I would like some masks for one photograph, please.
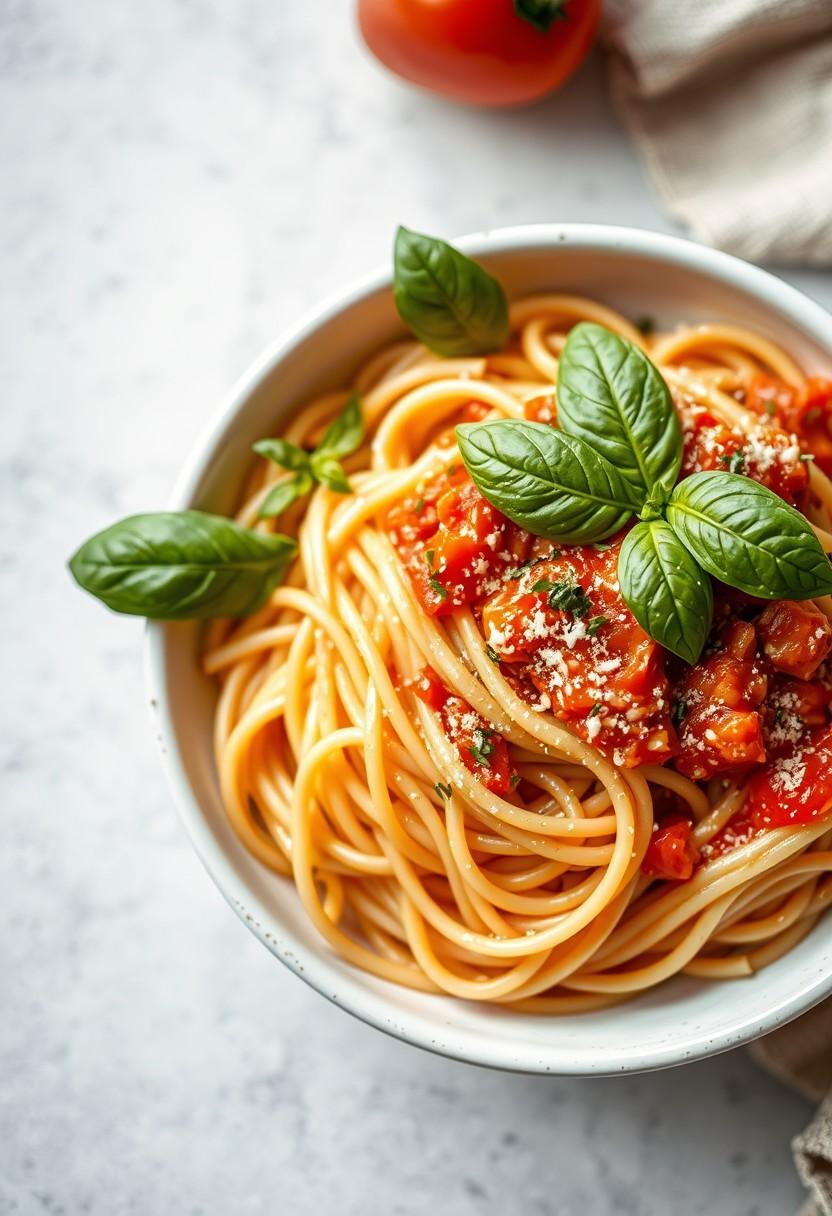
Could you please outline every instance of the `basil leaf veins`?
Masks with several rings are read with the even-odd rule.
[[[768,489],[744,476],[716,471],[694,473],[676,487],[667,506],[667,521],[702,567],[718,579],[753,596],[768,599],[802,599],[832,593],[832,565],[806,518]]]
[[[710,629],[713,611],[713,596],[711,582],[665,520],[638,523],[624,538],[619,556],[618,573],[621,594],[636,620],[650,637],[689,663],[695,663],[700,656]]]
[[[72,557],[68,565],[76,583],[116,612],[156,619],[178,620],[244,616],[256,610],[282,579],[297,546],[289,537],[259,533],[241,526],[227,518],[198,511],[147,513],[128,517],[89,538]]]
[[[486,423],[460,424],[456,429],[459,449],[469,474],[484,496],[506,516],[535,534],[572,543],[597,541],[619,530],[635,510],[633,490],[615,468],[581,439],[542,423],[504,419]]]
[[[598,324],[583,322],[572,328],[559,361],[557,393],[558,420],[563,429],[586,440],[624,475],[637,490],[642,501],[670,491],[677,479],[682,459],[682,437],[679,419],[667,386],[659,370],[637,346]]]
[[[477,263],[441,240],[400,227],[396,236],[394,250],[394,298],[400,316],[416,338],[436,353],[446,356],[460,356],[484,354],[498,350],[506,343],[509,333],[508,303],[502,286]]]

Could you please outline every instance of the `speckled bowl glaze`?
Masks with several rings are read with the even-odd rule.
[[[420,1047],[465,1061],[507,1070],[588,1076],[655,1069],[698,1059],[744,1043],[794,1018],[832,992],[832,922],[824,921],[794,950],[753,977],[720,983],[678,978],[620,1006],[603,1011],[559,1018],[523,1015],[490,1006],[412,992],[353,969],[328,949],[307,919],[291,883],[263,868],[237,841],[224,815],[212,753],[212,718],[217,690],[199,669],[196,624],[150,624],[146,652],[148,694],[168,776],[188,835],[214,881],[233,908],[275,957],[332,1002],[383,1031]],[[646,231],[591,225],[547,225],[505,229],[472,235],[455,243],[498,275],[511,297],[545,289],[574,291],[604,300],[631,316],[654,315],[664,324],[720,319],[750,325],[778,340],[812,373],[832,369],[832,317],[805,296],[764,271],[696,244]],[[402,332],[390,291],[389,266],[324,303],[272,346],[245,375],[188,460],[171,499],[170,509],[198,508],[229,513],[235,505],[254,439],[278,429],[307,397],[342,383],[376,347]]]

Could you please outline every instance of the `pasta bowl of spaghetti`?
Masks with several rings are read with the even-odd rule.
[[[450,245],[400,229],[395,263],[319,309],[271,349],[243,379],[183,471],[168,513],[126,521],[73,559],[75,576],[118,611],[146,612],[135,582],[135,535],[162,554],[151,576],[157,610],[147,638],[148,686],[170,777],[188,834],[222,893],[269,950],[325,997],[387,1033],[445,1055],[498,1068],[581,1076],[672,1066],[741,1044],[794,1017],[831,992],[832,798],[832,566],[832,319],[811,301],[764,271],[675,238],[624,229],[571,225],[498,230]],[[89,584],[107,549],[107,588]]]

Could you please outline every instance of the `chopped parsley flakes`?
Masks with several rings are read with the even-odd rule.
[[[580,585],[566,578],[559,579],[554,582],[545,578],[537,581],[532,588],[533,593],[547,593],[547,602],[550,609],[565,611],[578,618],[583,618],[590,612],[592,605],[590,600]]]
[[[603,615],[597,615],[590,619],[586,626],[586,632],[588,637],[595,637],[603,625],[608,623],[610,618]]]
[[[482,728],[476,728],[473,734],[473,743],[468,749],[476,762],[490,769],[491,765],[489,758],[494,751],[494,744],[492,740],[493,732]]]
[[[727,467],[728,471],[734,474],[743,474],[746,470],[746,459],[744,454],[740,451],[736,451],[732,454],[726,453],[719,457],[719,463]]]

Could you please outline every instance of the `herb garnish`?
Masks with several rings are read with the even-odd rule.
[[[395,237],[393,287],[396,306],[402,319],[414,335],[429,348],[440,355],[451,356],[492,353],[504,346],[509,334],[508,304],[502,286],[478,264],[441,240],[400,227]]]
[[[452,786],[449,784],[443,784],[441,781],[434,784],[434,789],[441,799],[448,800],[452,795]]]
[[[337,493],[350,494],[352,490],[340,461],[359,447],[364,437],[364,429],[359,396],[353,392],[342,411],[329,426],[314,451],[309,452],[281,438],[260,440],[253,445],[254,451],[285,469],[292,472],[293,476],[280,482],[267,494],[258,512],[259,519],[278,516],[296,499],[309,492],[316,481]]]
[[[537,581],[532,588],[533,593],[547,593],[547,602],[550,609],[565,611],[578,618],[582,618],[590,612],[592,605],[590,600],[580,585],[568,578],[562,578],[553,582],[546,577]]]
[[[473,733],[473,741],[468,750],[477,763],[486,767],[491,768],[490,756],[494,751],[495,746],[492,741],[493,731],[477,727]]]
[[[495,664],[500,664],[501,658],[490,644],[486,644],[486,653],[488,658]]]
[[[736,451],[732,453],[725,453],[719,457],[719,463],[727,467],[728,471],[735,474],[743,474],[746,470],[746,458],[742,451]]]
[[[597,615],[590,620],[587,624],[586,629],[587,636],[591,637],[595,637],[604,624],[608,623],[610,618],[603,615]]]
[[[617,563],[621,594],[641,627],[656,641],[692,664],[701,654],[712,620],[713,598],[709,574],[753,596],[766,599],[805,599],[832,592],[832,567],[807,519],[767,488],[735,472],[708,471],[692,474],[677,484],[684,449],[678,416],[662,375],[638,347],[601,326],[585,322],[573,327],[560,358],[557,389],[559,428],[512,418],[457,426],[456,433],[463,460],[480,492],[499,510],[531,533],[575,544],[597,544],[617,532],[636,514],[640,522],[626,534]]]
[[[671,721],[678,727],[680,727],[688,711],[688,704],[685,699],[681,698],[674,703],[671,713]]]
[[[68,563],[76,583],[116,612],[155,619],[186,620],[244,616],[258,609],[283,577],[297,548],[295,541],[281,535],[271,535],[244,528],[228,518],[196,511],[183,511],[136,515],[122,520],[86,540]]]
[[[448,592],[441,582],[435,577],[431,577],[428,581],[431,588],[438,597],[443,601],[447,598]]]

